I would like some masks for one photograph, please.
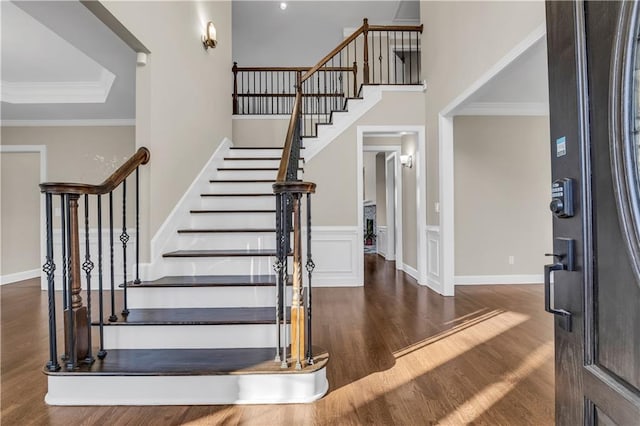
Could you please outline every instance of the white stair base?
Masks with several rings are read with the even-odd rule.
[[[275,324],[227,324],[223,325],[117,325],[104,326],[104,340],[105,348],[116,349],[189,349],[212,348],[255,348],[275,346],[277,329]]]
[[[248,374],[226,375],[174,376],[110,376],[64,375],[48,376],[48,391],[44,401],[50,405],[80,406],[89,405],[197,405],[307,403],[320,399],[328,390],[326,366],[314,372],[290,374]]]

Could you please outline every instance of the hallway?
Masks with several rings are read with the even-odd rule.
[[[552,317],[544,312],[542,285],[492,286],[460,286],[455,298],[445,298],[416,284],[414,280],[377,255],[365,255],[365,286],[358,288],[314,288],[314,341],[332,353],[328,369],[329,393],[315,404],[266,406],[75,407],[47,407],[43,401],[46,390],[46,377],[41,371],[47,352],[46,293],[40,291],[37,280],[1,287],[2,377],[1,420],[7,424],[134,424],[160,424],[347,425],[374,424],[378,425],[475,424],[521,424],[544,425],[553,423],[553,340]]]

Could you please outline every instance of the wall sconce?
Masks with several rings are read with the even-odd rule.
[[[215,48],[217,44],[217,36],[216,29],[212,21],[209,21],[206,26],[205,33],[202,37],[202,43],[206,51],[208,48]]]
[[[412,156],[410,155],[401,155],[400,158],[401,165],[405,167],[412,168]]]

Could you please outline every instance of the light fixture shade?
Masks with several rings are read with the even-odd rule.
[[[205,33],[202,37],[202,40],[205,50],[209,48],[215,48],[217,44],[217,34],[216,29],[212,21],[209,21],[206,26]]]
[[[401,155],[400,158],[401,165],[405,167],[412,168],[412,156],[410,155]]]

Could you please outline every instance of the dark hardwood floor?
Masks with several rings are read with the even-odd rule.
[[[365,286],[360,288],[314,288],[314,343],[328,349],[331,357],[328,365],[329,393],[317,403],[302,405],[115,407],[48,407],[43,400],[46,390],[46,376],[41,372],[47,356],[46,296],[36,280],[1,287],[1,424],[6,425],[237,425],[425,425],[430,424],[545,425],[553,423],[554,378],[552,317],[544,312],[542,285],[494,286],[460,286],[455,298],[444,298],[425,288],[375,255],[365,255]]]

